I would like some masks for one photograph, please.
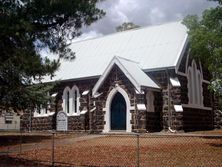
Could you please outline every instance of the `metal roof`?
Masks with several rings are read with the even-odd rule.
[[[169,67],[175,67],[180,59],[181,55],[186,43],[187,39],[187,28],[180,22],[175,22],[171,23],[130,30],[109,35],[97,38],[84,41],[77,42],[70,45],[70,47],[76,54],[76,58],[71,62],[63,60],[59,69],[56,73],[56,75],[52,80],[66,80],[70,79],[91,77],[96,76],[100,76],[104,71],[113,57],[118,56],[129,59],[134,61],[139,62],[140,66],[143,70],[155,69]],[[44,82],[51,81],[47,77]]]
[[[121,57],[117,57],[115,56],[111,61],[99,79],[95,85],[93,89],[93,95],[96,95],[99,88],[106,78],[115,64],[116,64],[130,81],[134,86],[140,93],[142,92],[141,87],[147,87],[156,89],[160,89],[160,88],[150,77],[145,74],[139,66],[139,63],[126,59]]]

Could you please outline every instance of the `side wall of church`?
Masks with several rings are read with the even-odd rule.
[[[209,83],[206,82],[210,80],[211,76],[207,69],[203,68],[199,62],[196,62],[197,68],[197,70],[201,71],[203,76],[202,81],[202,89],[201,93],[203,100],[203,106],[197,107],[192,107],[192,106],[189,102],[189,98],[188,91],[189,93],[188,83],[188,79],[186,67],[187,68],[192,65],[192,61],[194,60],[190,57],[192,56],[187,57],[188,55],[188,50],[187,50],[181,61],[181,63],[178,70],[180,74],[176,76],[179,80],[181,85],[180,90],[180,94],[181,104],[185,104],[183,106],[183,130],[186,131],[207,130],[212,129],[214,128],[214,124],[213,120],[214,116],[213,105],[214,107],[213,97],[213,93],[210,92],[208,88]]]
[[[159,84],[162,89],[161,95],[163,103],[162,114],[162,124],[163,130],[168,130],[169,128],[173,130],[182,131],[189,131],[202,130],[213,129],[216,125],[218,128],[221,121],[215,122],[214,115],[215,114],[213,110],[214,102],[216,103],[216,98],[213,98],[213,94],[209,90],[207,81],[209,81],[211,77],[209,73],[205,68],[201,67],[199,63],[197,63],[197,69],[202,71],[203,78],[204,82],[202,82],[203,107],[196,108],[189,106],[188,89],[188,80],[187,76],[186,71],[187,66],[191,66],[193,60],[189,57],[187,63],[188,49],[185,52],[180,64],[178,71],[180,72],[177,75],[174,69],[154,71],[147,72],[147,75],[151,77],[155,81]],[[177,78],[181,86],[173,86],[171,82],[170,83],[170,78],[174,79]],[[175,105],[183,107],[183,111],[175,111]]]
[[[169,79],[172,78],[174,78],[176,76],[175,71],[174,69],[168,69],[166,70],[154,71],[146,73],[151,77],[151,78],[159,84],[162,89],[162,92],[161,92],[159,97],[161,97],[163,98],[158,100],[161,100],[163,104],[162,107],[162,112],[160,112],[162,117],[161,119],[162,123],[162,129],[166,131],[169,127],[171,128],[179,131],[183,129],[183,114],[180,112],[176,112],[174,108],[174,105],[180,105],[181,103],[181,92],[180,88],[176,87],[173,87],[170,83]]]

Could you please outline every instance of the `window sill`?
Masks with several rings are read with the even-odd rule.
[[[71,116],[80,116],[80,113],[71,113],[73,114],[66,113],[68,117]]]
[[[49,117],[49,115],[47,114],[37,114],[35,115],[34,113],[34,118],[45,117]]]
[[[51,116],[55,114],[55,112],[50,112],[52,113],[44,114],[40,114],[34,113],[34,116],[32,117],[36,118],[43,117],[47,117]]]

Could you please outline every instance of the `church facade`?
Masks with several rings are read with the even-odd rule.
[[[55,104],[33,111],[31,115],[31,121],[29,113],[22,115],[21,125],[24,130],[29,123],[33,130],[50,130],[55,129],[65,131],[87,131],[96,133],[117,131],[126,132],[155,132],[163,130],[176,131],[188,131],[213,129],[215,125],[215,112],[217,109],[216,100],[213,95],[208,89],[210,79],[210,75],[208,71],[202,67],[201,62],[192,59],[189,50],[189,41],[186,27],[179,22],[131,30],[102,37],[74,43],[71,45],[71,49],[76,53],[76,59],[70,62],[66,61],[61,62],[61,66],[53,80],[45,78],[45,82],[49,82],[60,81],[55,90],[49,94],[56,97]]]

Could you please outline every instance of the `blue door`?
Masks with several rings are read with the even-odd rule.
[[[124,98],[118,91],[114,97],[111,104],[111,130],[126,130],[126,103]]]

